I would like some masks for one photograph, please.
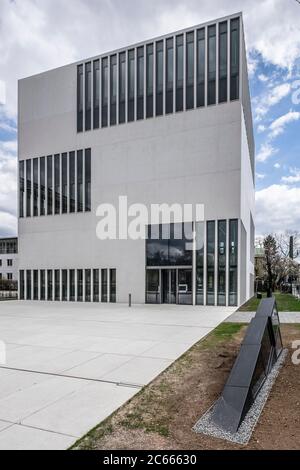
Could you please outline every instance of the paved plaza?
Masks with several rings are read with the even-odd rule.
[[[0,449],[65,449],[118,408],[139,391],[141,387],[150,382],[193,345],[205,336],[234,312],[234,308],[177,306],[135,306],[94,304],[25,302],[0,302],[0,340],[6,345],[6,362],[0,365]]]

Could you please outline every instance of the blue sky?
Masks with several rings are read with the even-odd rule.
[[[71,0],[1,0],[0,5],[0,225],[0,236],[10,236],[17,232],[16,210],[17,196],[17,79],[122,46],[243,10],[248,59],[256,149],[256,225],[258,235],[285,230],[300,230],[300,28],[300,4],[295,0],[151,0]]]

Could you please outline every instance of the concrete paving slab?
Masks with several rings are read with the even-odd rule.
[[[0,432],[9,427],[13,425],[12,424],[8,422],[2,421],[0,421]]]
[[[80,380],[61,377],[50,377],[46,380],[25,389],[16,391],[16,392],[0,400],[0,419],[17,423],[26,417],[36,412],[60,399],[85,386],[87,382]]]
[[[0,366],[0,448],[28,449],[67,448],[77,438],[104,419],[138,391],[134,384],[144,385],[150,382],[176,359],[235,311],[234,309],[209,307],[134,305],[131,309],[124,305],[32,302],[13,302],[0,303],[0,339],[7,344],[7,369]],[[120,381],[132,387],[117,386]],[[71,375],[81,377],[76,380]]]
[[[28,425],[65,434],[69,434],[79,438],[90,430],[95,424],[103,420],[135,394],[137,390],[129,387],[121,387],[111,384],[93,382],[95,383],[89,383],[83,388],[59,400],[55,403],[23,420],[22,423]]]
[[[156,358],[140,357],[136,357],[127,362],[123,365],[111,372],[103,376],[104,379],[108,380],[141,385],[145,385],[158,375],[170,365],[174,361],[169,359]]]
[[[71,446],[74,441],[73,437],[61,435],[59,434],[38,429],[30,428],[15,424],[0,432],[0,450],[63,450]]]

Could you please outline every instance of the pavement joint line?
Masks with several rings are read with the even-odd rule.
[[[4,419],[0,419],[0,421],[1,421],[8,424],[9,426],[2,431],[4,431],[10,428],[15,425],[27,428],[36,429],[38,430],[60,435],[77,439],[79,437],[76,435],[68,434],[56,431],[51,430],[44,428],[36,426],[30,425],[25,424],[20,421],[21,422],[15,421],[11,421]],[[1,432],[0,430],[0,436],[1,434],[2,430]],[[23,419],[27,419],[27,416],[26,418]]]
[[[0,369],[15,371],[20,372],[30,373],[49,376],[56,377],[68,378],[78,380],[83,380],[89,382],[94,382],[105,383],[115,385],[121,387],[141,389],[145,386],[142,384],[138,384],[107,380],[75,376],[62,374],[31,370],[27,369],[9,367],[5,366],[0,366]]]

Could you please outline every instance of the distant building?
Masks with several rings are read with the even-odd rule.
[[[18,238],[2,238],[0,241],[0,280],[18,281]]]

